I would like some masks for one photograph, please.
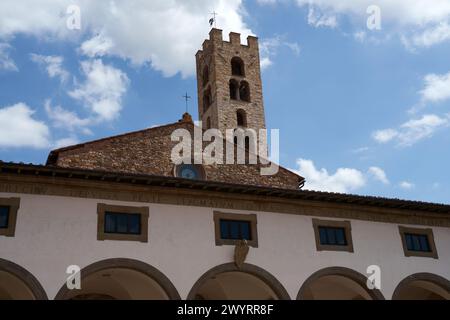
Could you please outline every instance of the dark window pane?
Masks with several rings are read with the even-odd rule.
[[[251,240],[250,231],[250,224],[247,222],[242,222],[241,225],[241,239],[250,240]]]
[[[431,249],[429,244],[428,237],[427,235],[407,234],[405,234],[406,245],[408,250],[412,251],[425,252],[431,252]]]
[[[347,244],[346,241],[344,229],[338,228],[340,229],[336,229],[336,235],[337,245],[345,245]]]
[[[130,214],[116,213],[106,212],[105,215],[105,233],[131,234],[140,234],[141,230],[140,215],[138,214]]]
[[[123,214],[118,214],[117,217],[117,232],[120,233],[127,233],[128,226],[128,222],[127,215]]]
[[[420,244],[419,237],[416,235],[412,235],[413,245],[413,250],[416,251],[421,251],[420,248]]]
[[[221,220],[220,221],[220,227],[221,239],[236,240],[246,239],[247,240],[251,240],[251,227],[250,222],[246,221]]]
[[[116,222],[115,215],[110,213],[105,213],[105,232],[108,233],[115,233],[116,231]]]
[[[345,228],[327,227],[319,227],[319,236],[320,244],[325,245],[335,245],[346,246],[347,244],[347,240],[345,234]]]
[[[233,239],[239,239],[239,223],[233,222],[229,222],[231,231],[230,234],[230,238]]]
[[[140,234],[140,215],[134,214],[130,215],[129,216],[129,233],[134,234]]]
[[[420,242],[420,246],[422,251],[429,252],[431,251],[429,245],[427,236],[422,235],[419,240]]]
[[[222,239],[228,239],[229,237],[228,227],[228,223],[225,221],[221,220],[220,223],[221,240]]]
[[[320,227],[319,228],[320,243],[322,244],[326,244],[328,243],[327,236],[326,228]]]
[[[0,228],[4,228],[4,229],[8,228],[9,212],[9,207],[5,206],[0,206]]]
[[[408,251],[409,250],[414,250],[413,245],[412,235],[406,234],[405,233],[405,237]]]
[[[327,228],[327,235],[328,241],[330,245],[334,245],[336,244],[335,229],[333,228]]]

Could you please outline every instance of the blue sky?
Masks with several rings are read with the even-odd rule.
[[[0,5],[0,159],[4,161],[45,163],[48,152],[56,147],[177,121],[184,111],[184,101],[181,97],[186,91],[192,96],[190,111],[197,119],[195,65],[194,55],[209,31],[208,20],[213,9],[219,13],[217,24],[226,34],[231,30],[260,37],[267,128],[280,128],[280,159],[282,165],[298,172],[308,179],[305,188],[449,203],[450,175],[447,165],[450,161],[450,0],[386,1],[293,0],[135,1],[118,2],[104,1],[47,1],[5,0]],[[374,3],[380,8],[381,30],[367,28],[367,19],[375,16],[366,9]],[[76,17],[71,4],[76,4],[80,10],[81,29],[66,28],[67,19]]]

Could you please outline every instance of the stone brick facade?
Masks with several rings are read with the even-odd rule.
[[[225,129],[233,129],[237,127],[237,110],[245,111],[246,117],[245,126],[257,130],[265,128],[265,121],[262,88],[258,39],[251,36],[247,38],[247,45],[242,45],[239,33],[230,33],[230,42],[223,41],[222,30],[212,29],[210,33],[210,39],[203,42],[203,49],[197,52],[196,56],[197,70],[199,119],[201,119],[204,128],[208,128],[208,121],[211,128],[218,128],[224,135]],[[250,96],[250,102],[243,101],[239,95],[232,100],[230,93],[230,80],[239,86],[247,82]],[[242,75],[232,74],[232,58],[240,59],[243,65]],[[209,103],[204,104],[206,99],[210,99]],[[205,98],[209,92],[211,93],[209,98]]]
[[[194,130],[194,125],[188,116],[176,123],[129,133],[73,146],[52,151],[48,158],[47,165],[68,168],[74,168],[115,172],[164,176],[174,176],[174,165],[171,160],[171,150],[178,142],[171,142],[171,135],[174,130],[181,128],[188,130],[193,138]],[[261,164],[253,165],[224,164],[222,165],[207,165],[203,166],[206,176],[206,180],[229,183],[289,189],[298,189],[299,185],[304,179],[290,171],[281,167],[276,175],[263,177],[260,173]]]

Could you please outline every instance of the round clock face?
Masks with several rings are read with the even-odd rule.
[[[185,164],[179,166],[176,171],[177,171],[177,176],[186,179],[199,179],[202,177],[201,176],[198,170],[194,165]]]

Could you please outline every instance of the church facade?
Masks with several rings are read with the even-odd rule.
[[[305,179],[282,167],[274,175],[260,175],[262,164],[174,163],[170,155],[177,142],[171,138],[175,129],[193,133],[199,129],[186,113],[179,121],[162,126],[119,135],[51,151],[45,165],[0,162],[0,299],[193,299],[202,300],[225,299],[277,300],[314,299],[365,300],[400,299],[450,299],[450,205],[301,190]],[[256,130],[266,129],[257,37],[249,37],[246,44],[241,44],[240,34],[231,33],[228,41],[224,41],[221,30],[213,29],[196,56],[199,117],[203,130],[214,128],[221,130],[249,128]],[[243,150],[248,158],[251,151],[247,144],[225,139],[224,145]]]

